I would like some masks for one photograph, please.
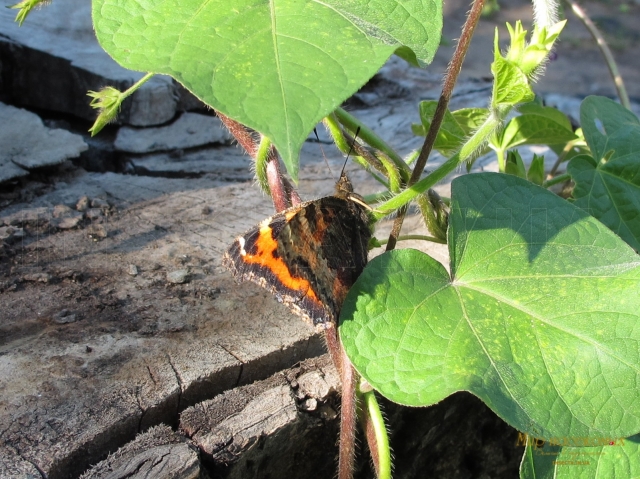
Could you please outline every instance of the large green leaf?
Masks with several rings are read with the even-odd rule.
[[[593,157],[582,155],[572,158],[567,169],[576,184],[573,193],[575,204],[604,223],[636,250],[640,252],[640,122],[634,114],[620,105],[606,98],[592,96],[585,99],[581,106],[581,122],[585,138],[591,150]]]
[[[520,469],[520,479],[603,479],[640,478],[640,434],[629,438],[604,437],[594,438],[555,438],[549,442],[540,441],[527,446]],[[579,447],[582,445],[590,445],[590,447]]]
[[[340,337],[356,369],[383,395],[399,403],[416,406],[432,405],[458,390],[467,390],[476,395],[512,426],[540,437],[605,435],[625,438],[640,430],[640,258],[608,228],[576,207],[540,187],[510,175],[487,173],[462,176],[452,182],[452,207],[448,237],[451,260],[451,275],[430,256],[410,249],[392,251],[373,259],[350,291],[341,313]]]
[[[530,103],[521,106],[519,110],[521,115],[511,119],[499,136],[499,148],[505,150],[526,144],[540,144],[551,145],[568,142],[577,138],[567,117],[561,112],[554,108],[541,106],[534,103]]]
[[[412,59],[423,65],[431,61],[439,43],[442,20],[442,0],[97,0],[93,0],[93,22],[100,45],[118,62],[129,69],[168,74],[173,76],[207,104],[269,137],[278,148],[291,175],[297,178],[298,156],[301,145],[314,126],[371,78],[397,48],[404,59]]]

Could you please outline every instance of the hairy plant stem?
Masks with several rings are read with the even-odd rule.
[[[357,374],[341,345],[340,349],[342,366],[341,371],[342,394],[341,399],[339,452],[338,479],[351,479],[353,475],[355,461],[357,410],[357,399],[356,392]]]
[[[234,138],[235,138],[243,149],[253,158],[255,158],[257,147],[258,149],[258,143],[252,132],[243,125],[218,111],[215,111],[218,117],[226,127]]]
[[[265,136],[261,136],[261,139],[255,155],[255,172],[256,178],[261,189],[266,194],[270,195],[270,188],[267,173],[267,167],[272,145],[271,141]]]
[[[341,108],[337,108],[334,113],[339,122],[353,133],[359,128],[359,136],[362,140],[373,148],[382,152],[395,164],[403,180],[407,181],[409,177],[409,169],[401,157],[383,140],[379,137],[367,126],[359,120]]]
[[[384,423],[375,395],[369,396],[357,393],[358,375],[346,354],[340,342],[337,328],[333,326],[325,330],[324,334],[327,348],[341,380],[342,393],[341,400],[341,417],[340,430],[338,479],[352,479],[356,448],[355,443],[357,410],[359,403],[365,402],[365,406],[362,410],[362,424],[376,474],[379,479],[390,479],[391,464],[388,440]],[[388,475],[381,475],[388,470]]]
[[[455,85],[476,26],[480,18],[484,4],[484,0],[474,0],[472,7],[468,15],[451,61],[447,69],[441,94],[428,132],[410,178],[407,185],[409,189],[417,183],[425,167],[446,112]],[[387,251],[394,249],[400,232],[407,209],[403,206],[398,212],[387,245]]]
[[[380,150],[377,155],[370,151],[364,146],[357,142],[355,137],[350,135],[347,131],[343,131],[344,137],[355,153],[376,169],[389,178],[388,188],[392,190],[401,182],[400,178],[393,162]]]
[[[473,156],[487,140],[493,132],[502,125],[503,118],[509,112],[505,111],[498,112],[491,112],[489,116],[481,126],[463,146],[461,150],[424,178],[406,189],[399,194],[378,206],[371,214],[377,220],[398,209],[429,189],[442,180],[458,166],[463,162],[472,158]]]
[[[397,161],[400,157],[378,137],[371,131],[363,131],[359,124],[352,121],[349,123],[350,127],[356,126],[356,131],[360,138],[371,146],[371,142],[393,153],[395,160],[381,149],[377,148],[375,153],[371,151],[356,141],[356,138],[342,128],[335,112],[323,120],[340,151],[347,154],[351,151],[355,152],[354,160],[360,164],[382,184],[389,190],[395,193],[399,192],[404,181],[401,174],[402,170],[397,167]],[[390,179],[388,182],[377,175],[373,174],[370,167],[374,168]],[[408,170],[405,164],[404,170],[408,175]]]
[[[279,160],[276,153],[275,148],[271,145],[269,152],[266,168],[266,173],[269,190],[276,212],[280,212],[290,207],[300,203],[300,199],[294,189],[285,180],[280,170]],[[298,198],[297,202],[293,198]]]
[[[353,474],[353,468],[355,461],[355,455],[356,413],[357,409],[356,380],[357,375],[340,342],[336,325],[332,325],[324,331],[327,349],[341,380],[341,402],[338,470],[338,479],[351,479]],[[369,448],[377,447],[376,443],[368,442]]]
[[[391,458],[389,441],[385,422],[374,391],[371,390],[360,394],[363,403],[364,415],[364,428],[367,435],[371,434],[376,438],[377,448],[371,451],[371,456],[373,460],[377,478],[380,479],[391,479]]]
[[[373,154],[360,145],[356,143],[353,137],[346,134],[337,119],[334,112],[323,119],[323,122],[336,146],[343,154],[348,154],[353,151],[352,159],[367,171],[372,174],[371,167],[384,174],[386,173],[384,166]],[[388,186],[380,176],[374,174],[374,177]]]
[[[604,38],[594,23],[580,5],[573,0],[564,0],[571,8],[573,12],[583,23],[595,40],[604,57],[617,91],[618,96],[622,105],[626,108],[630,110],[630,102],[626,88],[618,69],[617,64],[609,47]]]
[[[417,197],[416,201],[421,211],[425,223],[428,229],[439,241],[437,241],[446,243],[446,221],[444,221],[442,204],[433,203],[431,202],[430,193],[437,195],[433,190],[428,190],[428,192]],[[434,200],[439,200],[439,197],[435,196]]]
[[[266,166],[263,166],[262,160],[255,168],[264,168],[269,189],[276,212],[282,211],[291,206],[296,205],[301,203],[301,199],[295,190],[282,174],[280,170],[278,155],[273,145],[269,145],[269,148],[266,159]],[[259,143],[250,130],[240,123],[217,111],[215,113],[244,150],[254,159],[256,159],[259,147]]]

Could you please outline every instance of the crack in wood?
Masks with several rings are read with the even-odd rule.
[[[240,357],[239,357],[230,350],[220,343],[218,343],[218,346],[226,352],[233,357],[240,363],[239,372],[237,378],[235,382],[234,388],[239,386],[243,374],[245,363]]]
[[[42,477],[42,479],[48,479],[48,475],[46,473],[36,462],[32,460],[27,457],[25,457],[17,446],[13,446],[13,448],[18,456],[19,457],[23,460],[31,464],[38,472]]]
[[[138,408],[139,408],[141,413],[138,421],[137,432],[141,432],[142,425],[145,415],[146,411],[143,407],[141,403],[140,394],[140,388],[139,386],[135,388],[135,394],[134,394]]]
[[[179,386],[177,405],[176,413],[176,417],[179,416],[182,397],[184,387],[184,383],[179,373],[172,360],[171,356],[167,353],[167,359],[169,364],[173,371]]]
[[[150,366],[148,364],[146,367],[150,377],[155,386],[157,386],[157,382],[152,371]]]

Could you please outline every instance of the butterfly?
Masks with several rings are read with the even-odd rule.
[[[251,281],[267,289],[296,314],[320,329],[325,329],[337,325],[341,307],[349,290],[363,270],[367,262],[368,246],[371,236],[369,208],[361,197],[353,192],[352,184],[344,171],[337,182],[334,195],[296,205],[266,219],[236,239],[223,257],[223,265],[229,269],[237,281]]]

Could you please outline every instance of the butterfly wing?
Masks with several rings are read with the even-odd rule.
[[[296,313],[315,325],[325,327],[336,324],[341,306],[348,291],[364,268],[367,261],[367,248],[371,233],[368,224],[368,213],[364,207],[346,199],[333,196],[309,202],[287,210],[264,221],[255,228],[235,240],[223,259],[223,264],[229,268],[238,281],[248,280],[256,283],[267,289]]]

